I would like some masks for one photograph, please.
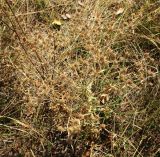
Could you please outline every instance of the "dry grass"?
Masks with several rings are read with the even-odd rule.
[[[160,34],[159,18],[160,16],[160,2],[157,0],[124,0],[120,1],[116,0],[88,0],[84,1],[58,0],[53,1],[49,0],[35,0],[13,1],[5,0],[0,2],[1,12],[1,40],[0,65],[0,128],[1,132],[0,151],[1,156],[50,157],[108,157],[112,156],[117,157],[142,157],[159,156],[160,152],[160,136],[159,132],[160,128],[160,72]],[[54,20],[60,20],[62,24],[58,25],[53,25]],[[67,13],[69,19],[65,19]]]

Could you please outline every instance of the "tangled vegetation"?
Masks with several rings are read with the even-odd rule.
[[[63,0],[2,0],[0,5],[1,25],[0,31],[1,39],[0,66],[0,157],[7,157],[111,157],[158,157],[160,153],[160,41],[160,0],[87,0],[83,1]]]

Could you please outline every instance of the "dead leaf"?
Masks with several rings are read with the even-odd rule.
[[[71,15],[70,14],[66,14],[66,17],[69,19],[71,19]]]
[[[100,96],[100,100],[101,104],[105,104],[105,102],[109,101],[109,95],[107,94],[103,94]]]
[[[118,15],[123,13],[124,12],[124,8],[121,8],[114,14]]]
[[[63,20],[71,19],[71,15],[67,13],[68,14],[62,15],[61,16]]]
[[[67,19],[66,15],[61,15],[62,19],[67,20]]]

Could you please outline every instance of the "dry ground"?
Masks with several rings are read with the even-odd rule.
[[[86,0],[82,1],[78,0],[8,0],[0,0],[1,29],[0,27],[1,40],[0,69],[0,156],[5,157],[11,156],[12,157],[151,157],[160,155],[160,42],[160,0]]]

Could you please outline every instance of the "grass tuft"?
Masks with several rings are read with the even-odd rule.
[[[84,1],[58,0],[53,1],[47,0],[26,0],[22,1],[18,0],[13,1],[5,0],[0,2],[1,12],[1,26],[0,30],[1,40],[0,65],[0,146],[0,153],[2,157],[8,156],[59,157],[86,157],[135,156],[142,157],[159,156],[160,152],[159,147],[160,113],[160,41],[159,35],[160,31],[159,22],[159,1],[155,0],[132,1],[126,0],[121,1],[101,0],[88,0]]]

